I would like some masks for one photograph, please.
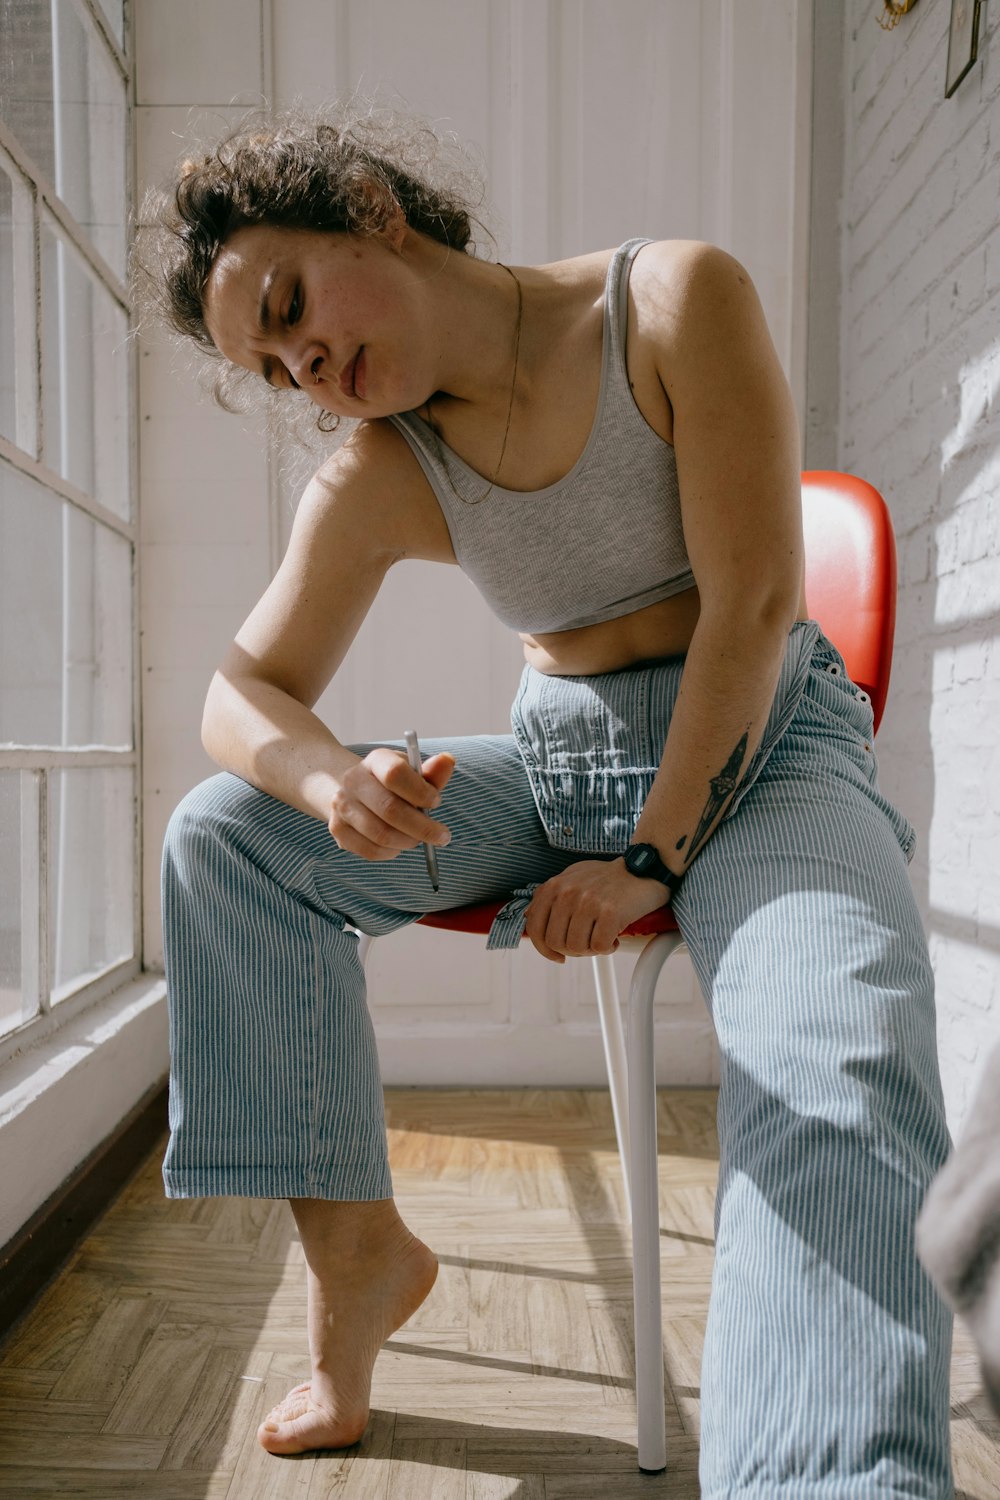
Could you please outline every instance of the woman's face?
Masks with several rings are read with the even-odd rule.
[[[220,352],[234,363],[260,374],[275,389],[303,389],[318,406],[343,416],[372,417],[408,410],[423,403],[435,388],[426,360],[427,338],[422,335],[417,284],[400,250],[407,229],[401,219],[373,237],[262,225],[242,227],[230,236],[219,251],[206,284],[204,304],[206,326]]]

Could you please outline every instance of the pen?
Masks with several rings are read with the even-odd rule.
[[[412,730],[405,730],[404,735],[409,765],[419,774],[421,770],[421,755],[416,733]],[[430,843],[425,842],[423,845],[428,873],[435,893],[439,890],[439,877],[435,850]]]

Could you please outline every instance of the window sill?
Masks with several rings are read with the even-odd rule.
[[[166,1074],[168,1063],[166,984],[162,975],[142,974],[86,1009],[0,1067],[0,1149],[4,1164],[4,1192],[0,1207],[0,1245],[12,1239],[31,1216],[112,1133],[135,1106]]]

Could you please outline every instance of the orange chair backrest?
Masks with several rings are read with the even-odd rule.
[[[806,568],[806,593],[809,612],[843,656],[849,676],[871,697],[876,731],[881,719],[888,691],[894,635],[896,599],[896,551],[891,519],[883,498],[873,486],[858,477],[834,471],[806,471],[801,474]]]

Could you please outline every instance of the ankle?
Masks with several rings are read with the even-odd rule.
[[[335,1263],[340,1270],[353,1262],[370,1263],[373,1257],[403,1252],[415,1239],[402,1220],[392,1199],[352,1202],[346,1201],[290,1199],[307,1262],[314,1270],[321,1264]]]

